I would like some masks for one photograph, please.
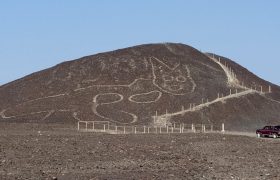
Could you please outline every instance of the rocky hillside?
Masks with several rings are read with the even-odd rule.
[[[171,122],[198,123],[226,124],[226,129],[235,130],[253,130],[257,127],[267,124],[280,124],[280,88],[259,78],[244,68],[229,59],[210,53],[203,53],[187,45],[168,43],[164,44],[154,44],[142,45],[85,57],[76,60],[65,62],[53,67],[30,75],[10,83],[0,86],[0,121],[13,122],[60,123],[74,123],[79,120],[93,120],[114,122],[118,124],[134,125],[139,124],[154,124],[161,125]]]

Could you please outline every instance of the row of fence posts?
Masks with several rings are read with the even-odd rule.
[[[243,88],[248,89],[254,90],[253,89],[256,91],[259,91],[259,92],[264,93],[263,90],[263,86],[258,86],[260,87],[260,92],[259,90],[258,90],[256,84],[254,88],[252,86],[249,88],[244,85],[244,82],[242,82],[241,87],[245,87]],[[235,78],[237,79],[237,77],[232,68],[230,67],[225,63],[224,65],[230,72],[234,77]],[[218,59],[216,58],[214,54],[212,54],[212,58],[215,59],[220,63],[221,63],[221,60],[219,56]],[[270,84],[268,87],[268,93],[272,93],[272,90]]]
[[[167,133],[179,133],[190,132],[186,127],[185,129],[185,124],[178,124],[181,126],[177,127],[176,126],[175,122],[172,126],[124,126],[110,125],[115,128],[110,130],[110,126],[109,122],[105,121],[78,121],[78,130],[97,132],[104,132],[116,134],[147,134],[154,133],[158,134]],[[191,132],[207,132],[205,124],[200,124],[200,129],[197,128],[198,125],[192,124],[191,125]],[[222,125],[221,130],[220,132],[224,133],[225,131],[225,127],[223,122]],[[214,132],[214,127],[211,123],[210,128],[209,132]],[[100,125],[97,129],[95,125],[97,123],[101,123],[101,127]],[[85,124],[85,128],[81,128],[81,124]],[[127,130],[131,128],[131,131]],[[89,126],[92,125],[91,127]]]
[[[228,96],[233,95],[234,95],[234,92],[235,94],[235,95],[242,92],[243,91],[238,92],[238,89],[235,89],[235,92],[231,89],[229,90],[229,94]],[[191,110],[191,111],[195,109],[196,105],[196,103],[190,103],[189,106],[189,110]],[[199,104],[199,105],[207,103],[209,103],[209,99],[202,98],[201,100],[201,104]],[[227,97],[226,95],[225,97],[223,93],[217,93],[217,99],[218,99],[222,98]],[[153,115],[154,119],[154,123],[156,123],[158,115],[158,114],[157,110],[154,117]],[[168,110],[166,109],[165,115],[162,115],[166,117],[170,114],[168,114]],[[181,109],[181,111],[186,111],[185,106],[182,106]],[[261,85],[261,91],[259,92],[263,93],[263,89]],[[269,86],[269,92],[271,92],[271,86]],[[252,92],[253,90],[257,91],[256,88],[254,89],[251,87]]]

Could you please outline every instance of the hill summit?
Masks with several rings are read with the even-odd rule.
[[[161,125],[172,122],[185,123],[209,123],[216,124],[225,123],[228,130],[253,130],[257,127],[269,124],[280,124],[280,87],[259,78],[230,59],[211,53],[203,53],[189,46],[183,44],[165,43],[163,44],[147,44],[94,55],[81,58],[76,60],[64,62],[53,67],[27,76],[10,83],[0,86],[0,121],[7,122],[65,123],[74,123],[79,120],[96,121],[109,121],[118,124],[134,125],[143,124],[154,124]]]

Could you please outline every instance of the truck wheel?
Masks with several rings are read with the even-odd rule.
[[[277,138],[277,135],[275,134],[272,135],[273,138]]]
[[[261,136],[261,134],[259,133],[257,133],[257,138],[260,138]]]

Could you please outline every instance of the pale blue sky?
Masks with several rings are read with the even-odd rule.
[[[108,51],[146,43],[171,42],[178,42],[190,45],[203,51],[213,52],[231,58],[257,75],[280,86],[280,0],[274,0],[196,0],[39,0],[8,0],[0,2],[0,85],[35,72],[53,66],[61,62],[100,52]]]

